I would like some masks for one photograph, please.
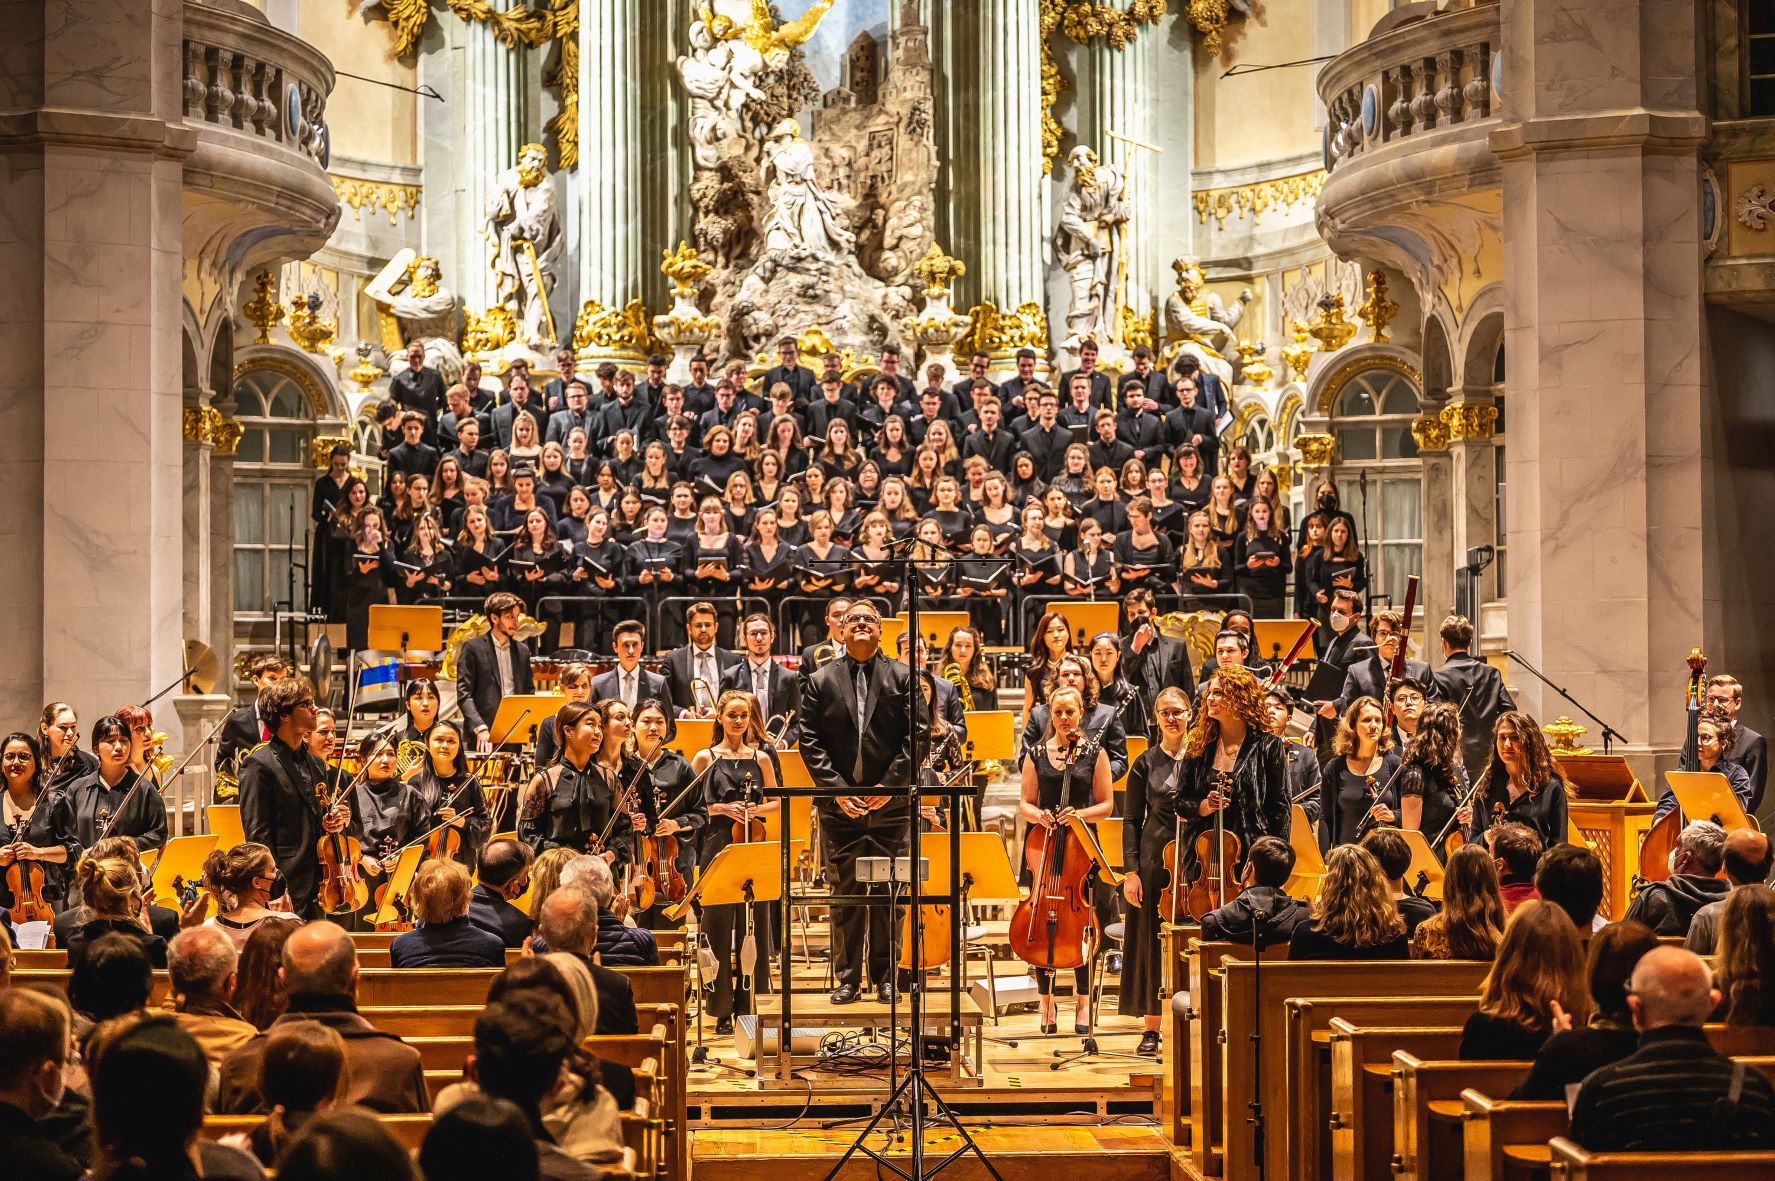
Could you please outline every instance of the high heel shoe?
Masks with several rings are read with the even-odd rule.
[[[1053,1034],[1057,1033],[1058,1027],[1057,1022],[1043,1022],[1040,1027],[1040,1032],[1044,1034]]]
[[[1087,1009],[1087,1020],[1081,1022],[1078,1018],[1078,1013],[1075,1008],[1075,1018],[1073,1027],[1076,1034],[1083,1035],[1089,1034],[1091,1030],[1089,1018],[1089,1012]]]

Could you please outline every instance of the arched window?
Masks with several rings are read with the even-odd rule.
[[[234,610],[237,615],[269,614],[278,604],[289,603],[290,609],[306,610],[306,593],[300,577],[291,578],[292,564],[304,564],[312,482],[311,445],[315,430],[309,401],[300,382],[278,370],[260,369],[245,372],[234,385],[235,412],[243,432],[235,457],[233,497],[234,567]]]
[[[1377,367],[1357,374],[1338,392],[1333,404],[1332,429],[1337,441],[1336,481],[1342,506],[1355,517],[1369,565],[1370,596],[1386,596],[1395,606],[1402,605],[1407,576],[1421,573],[1422,546],[1421,464],[1410,424],[1420,412],[1418,391],[1404,372]]]

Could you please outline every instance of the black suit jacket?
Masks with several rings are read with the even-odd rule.
[[[1001,423],[1000,427],[989,436],[981,429],[967,434],[961,445],[961,453],[964,459],[976,455],[986,459],[990,468],[1007,474],[1011,468],[1011,462],[1019,446],[1020,440]]]
[[[1740,725],[1737,738],[1727,757],[1744,768],[1752,783],[1751,812],[1755,813],[1759,811],[1764,794],[1768,769],[1767,746],[1765,738],[1755,731]]]
[[[1092,405],[1101,408],[1109,406],[1111,387],[1110,377],[1102,370],[1098,369],[1089,374],[1091,391],[1090,400]],[[1063,373],[1053,388],[1057,391],[1062,402],[1066,403],[1070,401],[1071,381],[1074,375],[1082,372],[1076,369]]]
[[[599,1034],[633,1035],[638,1033],[638,1017],[634,1002],[632,985],[622,973],[587,960],[598,994],[599,1012],[595,1032]]]
[[[320,806],[313,789],[325,776],[325,766],[308,751],[289,748],[275,739],[246,758],[240,772],[240,818],[246,840],[268,846],[283,874],[291,901],[298,914],[306,916],[318,890],[319,878],[315,848],[322,834]]]
[[[770,715],[790,714],[789,728],[783,733],[792,743],[799,740],[794,716],[800,709],[800,678],[774,660],[770,663],[768,688],[769,698],[766,719],[768,727]],[[723,692],[732,690],[752,692],[753,686],[750,662],[743,654],[738,663],[722,671],[719,689]]]
[[[1139,695],[1139,702],[1129,706],[1150,724],[1152,709],[1158,694],[1163,688],[1175,686],[1193,700],[1195,693],[1195,682],[1187,647],[1180,641],[1158,634],[1155,622],[1153,639],[1139,655],[1133,651],[1131,636],[1121,639],[1120,670]]]
[[[692,686],[693,670],[690,644],[669,651],[666,660],[666,683],[674,706],[680,710],[689,710],[696,704]],[[720,690],[720,681],[730,669],[744,660],[739,654],[716,645],[712,650],[717,664],[717,682],[709,686],[710,691],[718,695]]]
[[[219,733],[215,765],[217,769],[234,770],[234,760],[242,753],[250,750],[265,739],[255,705],[249,705],[232,710]]]
[[[1045,481],[1051,481],[1064,470],[1064,453],[1073,440],[1069,429],[1059,424],[1058,418],[1052,431],[1045,431],[1037,424],[1033,424],[1022,433],[1021,440],[1021,449],[1029,452],[1033,459],[1037,476]]]
[[[1432,674],[1440,700],[1455,704],[1459,710],[1462,727],[1463,761],[1470,771],[1478,771],[1490,755],[1495,720],[1501,713],[1516,708],[1499,672],[1487,663],[1465,652],[1456,652],[1449,656],[1442,667]]]
[[[1123,375],[1118,382],[1118,403],[1124,407],[1131,393],[1140,393],[1156,402],[1162,407],[1171,404],[1176,400],[1169,381],[1162,371],[1154,369],[1144,378],[1132,371]]]
[[[477,885],[471,893],[468,917],[473,924],[500,937],[506,948],[520,947],[535,927],[533,919],[486,885]]]
[[[778,382],[789,384],[794,396],[794,402],[797,407],[804,406],[815,397],[818,387],[816,376],[812,370],[799,364],[791,371],[780,365],[773,367],[765,372],[761,386],[762,393],[768,399],[771,391]]]
[[[465,643],[460,654],[457,681],[459,702],[464,720],[471,732],[491,725],[503,697],[492,637],[484,634]],[[511,643],[514,691],[519,694],[534,693],[529,650],[524,643],[515,639]],[[536,717],[535,722],[540,726],[542,719]]]
[[[904,706],[911,669],[879,652],[869,661],[869,698],[862,706],[862,739],[859,751],[859,717],[851,660],[843,653],[807,678],[800,714],[802,755],[814,783],[819,787],[857,789],[859,795],[878,785],[893,787],[908,786],[913,772],[912,750],[915,734],[922,750],[928,734],[928,706],[922,703],[910,720]],[[826,799],[818,801],[821,808],[836,811],[836,806]],[[854,776],[860,758],[862,775]]]
[[[1385,704],[1385,692],[1388,668],[1378,655],[1377,649],[1372,656],[1349,667],[1343,688],[1336,702],[1340,714],[1358,697],[1367,695]],[[1440,700],[1436,682],[1425,662],[1408,659],[1404,662],[1404,676],[1425,686],[1429,700]]]

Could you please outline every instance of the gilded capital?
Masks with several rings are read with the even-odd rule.
[[[317,435],[311,441],[311,465],[318,470],[325,470],[330,467],[331,452],[335,446],[344,445],[349,447],[351,440],[345,436]]]
[[[1046,315],[1039,304],[1032,302],[1021,305],[1013,312],[1000,312],[992,302],[984,301],[969,309],[971,329],[957,344],[957,349],[984,351],[996,359],[1013,355],[1025,346],[1045,355],[1049,347],[1049,328]]]
[[[1301,455],[1301,462],[1305,467],[1322,468],[1329,466],[1335,459],[1335,439],[1331,434],[1317,433],[1304,433],[1296,437],[1295,444]]]
[[[1497,407],[1491,404],[1468,402],[1452,402],[1442,407],[1439,416],[1451,441],[1490,439],[1494,435],[1498,412]]]
[[[1444,451],[1448,449],[1450,438],[1449,428],[1439,415],[1418,415],[1411,424],[1411,432],[1420,452]]]
[[[245,429],[236,421],[226,418],[217,411],[210,410],[216,417],[212,427],[213,442],[216,455],[234,456]]]
[[[615,351],[639,357],[649,352],[651,347],[651,321],[644,303],[636,298],[623,308],[607,307],[594,298],[585,302],[576,318],[573,346],[577,352],[594,348]]]

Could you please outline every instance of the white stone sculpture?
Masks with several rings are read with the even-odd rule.
[[[440,371],[449,381],[462,372],[464,362],[456,343],[460,330],[461,301],[454,291],[443,283],[440,262],[434,257],[417,255],[411,248],[402,248],[365,289],[365,294],[396,320],[403,346],[417,339],[425,344],[428,365]]]
[[[752,80],[765,68],[764,56],[742,37],[718,37],[711,22],[727,20],[709,12],[694,19],[690,29],[691,53],[677,57],[677,67],[689,101],[688,133],[696,168],[711,169],[718,165],[720,146],[741,136],[744,126],[740,111],[749,99],[765,100],[765,96]]]
[[[1121,246],[1119,227],[1127,222],[1129,214],[1124,199],[1124,179],[1118,170],[1100,164],[1093,149],[1080,145],[1069,154],[1067,163],[1074,173],[1065,193],[1060,218],[1057,248],[1071,287],[1071,303],[1067,314],[1068,336],[1063,347],[1074,351],[1083,340],[1092,339],[1102,348],[1116,342],[1117,254]]]
[[[850,256],[855,246],[855,235],[844,225],[846,219],[837,199],[822,188],[816,175],[812,148],[802,137],[799,122],[788,118],[777,125],[766,139],[763,175],[768,210],[764,226],[764,247],[767,252],[802,251],[843,256]]]
[[[547,154],[541,144],[525,144],[514,167],[502,173],[488,193],[485,207],[483,234],[492,246],[497,298],[512,314],[521,342],[535,348],[552,347],[559,339],[548,306],[548,296],[555,284],[564,241],[553,185],[547,173]]]

